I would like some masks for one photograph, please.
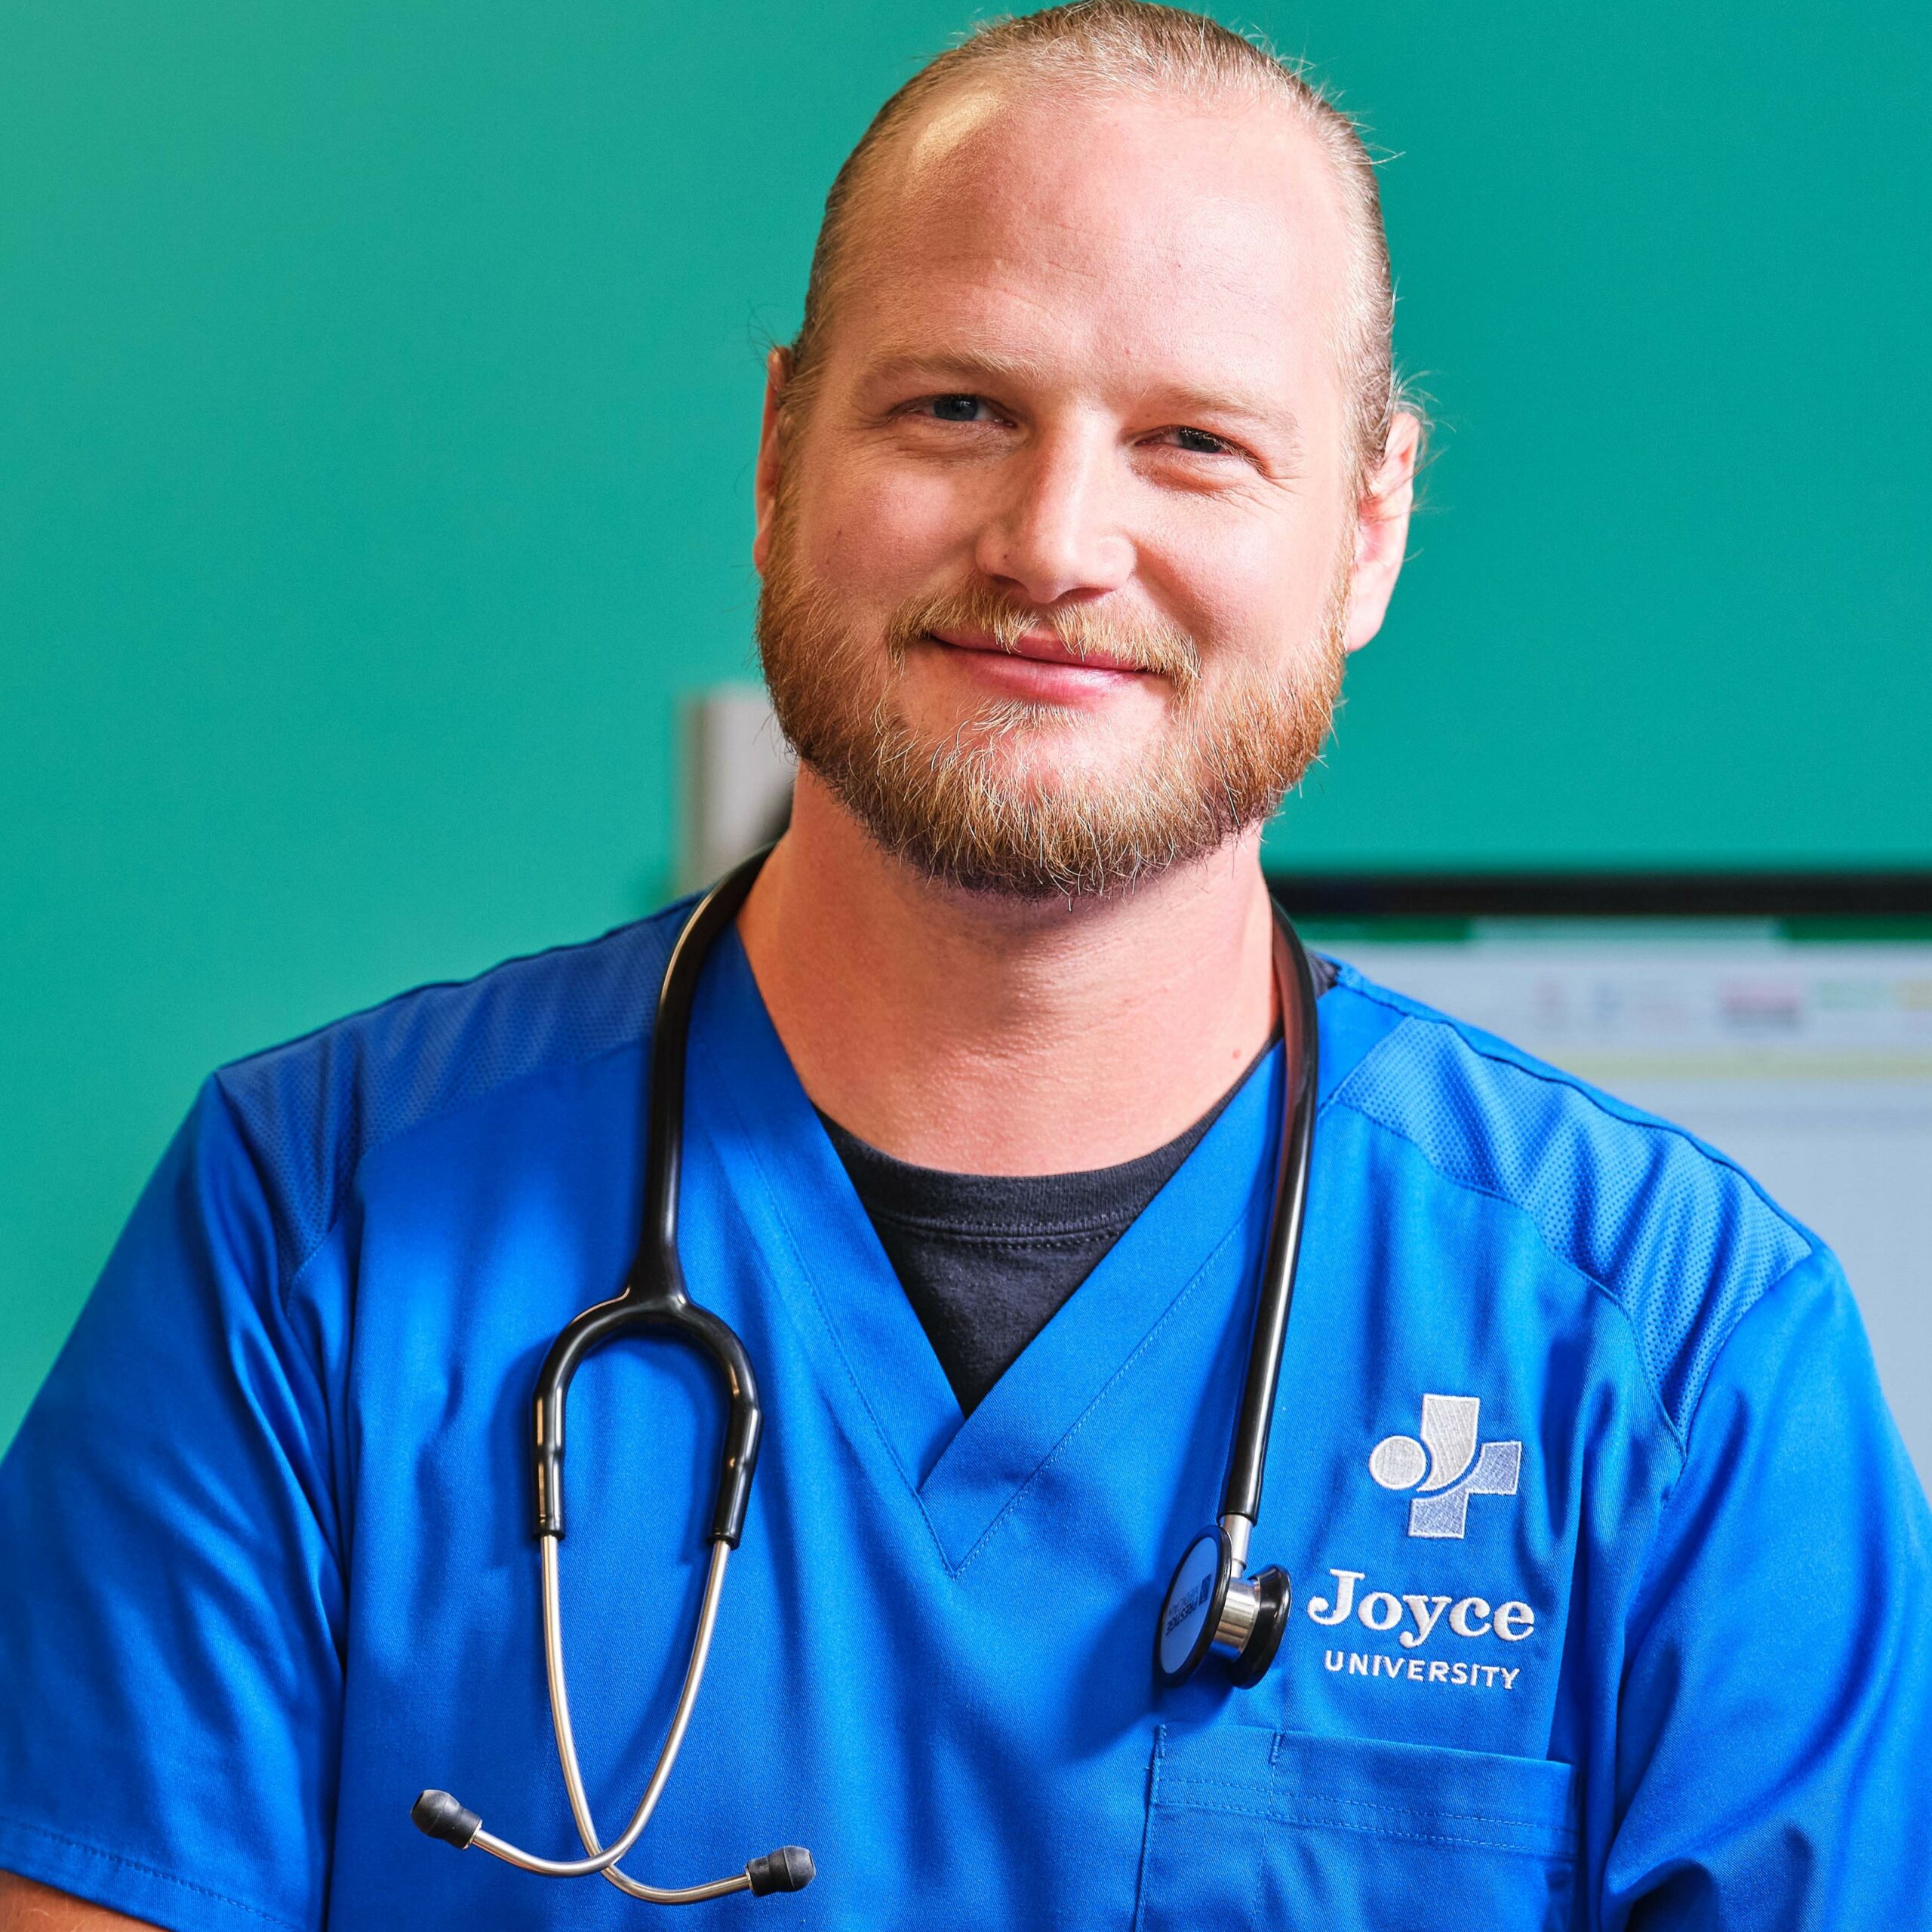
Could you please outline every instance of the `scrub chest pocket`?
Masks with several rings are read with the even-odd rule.
[[[1577,1845],[1574,1769],[1560,1763],[1387,1742],[1223,1725],[1198,1731],[1158,1730],[1151,1770],[1136,1927],[1138,1932],[1197,1932],[1208,1925],[1296,1932],[1556,1932],[1570,1924]]]

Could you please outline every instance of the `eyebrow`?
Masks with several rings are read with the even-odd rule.
[[[1037,371],[1023,358],[1004,356],[995,352],[908,350],[887,351],[866,363],[863,379],[871,382],[894,382],[902,380],[957,380],[964,386],[1027,380]]]
[[[963,390],[1036,379],[1038,368],[1025,359],[987,351],[941,350],[888,350],[866,365],[862,380],[871,383],[890,383],[908,380],[958,383]],[[1150,392],[1184,418],[1193,415],[1251,423],[1275,432],[1297,453],[1302,441],[1300,422],[1291,408],[1237,389],[1181,383],[1150,385]]]

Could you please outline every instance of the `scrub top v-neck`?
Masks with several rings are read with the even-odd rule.
[[[882,1461],[924,1519],[948,1567],[964,1565],[1057,1451],[1085,1459],[1074,1432],[1100,1398],[1134,1382],[1145,1364],[1143,1346],[1174,1306],[1198,1294],[1214,1301],[1223,1319],[1238,1321],[1265,1227],[1251,1226],[1258,1202],[1264,1223],[1281,1075],[1278,1050],[1264,1060],[1168,1185],[971,1414],[962,1418],[956,1398],[768,1019],[741,948],[733,937],[721,943],[695,1015],[687,1136],[705,1149],[706,1188],[686,1184],[685,1202],[728,1203],[731,1218],[687,1223],[694,1257],[715,1240],[722,1254],[749,1238],[791,1312],[829,1404],[868,1463]]]
[[[1186,1130],[1152,1152],[1105,1168],[1029,1176],[984,1175],[924,1168],[900,1161],[860,1140],[819,1109],[819,1118],[964,1413],[970,1413],[1161,1190],[1260,1061],[1259,1054],[1234,1085]]]

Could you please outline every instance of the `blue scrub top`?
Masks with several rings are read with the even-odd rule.
[[[708,964],[692,1034],[682,1206],[688,1278],[750,1348],[767,1402],[768,1438],[692,1734],[657,1818],[626,1867],[654,1884],[707,1881],[785,1841],[810,1845],[820,1876],[804,1894],[689,1908],[695,1925],[1425,1928],[1932,1926],[1923,1776],[1932,1758],[1932,1532],[1835,1263],[1732,1165],[1689,1137],[1344,971],[1321,1005],[1323,1089],[1310,1215],[1254,1559],[1291,1570],[1296,1604],[1275,1669],[1247,1691],[1214,1670],[1163,1694],[1150,1668],[1155,1614],[1171,1564],[1215,1507],[1246,1349],[1283,1079],[1278,1052],[1257,1069],[1179,1173],[970,1418],[957,1404],[775,1035],[734,936]],[[0,1473],[0,1866],[183,1932],[638,1925],[645,1911],[596,1879],[559,1884],[420,1837],[408,1815],[419,1788],[447,1786],[503,1835],[558,1857],[577,1850],[547,1724],[526,1450],[528,1392],[553,1334],[620,1284],[638,1228],[645,1048],[678,909],[597,941],[413,995],[221,1072],[203,1089]],[[670,1709],[699,1594],[719,1408],[705,1369],[673,1348],[626,1346],[594,1358],[573,1392],[563,1601],[580,1751],[607,1837],[634,1804]]]

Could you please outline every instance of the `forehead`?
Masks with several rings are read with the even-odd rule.
[[[1238,95],[1217,97],[1073,94],[1041,87],[1016,91],[967,87],[941,97],[876,160],[847,238],[831,354],[864,355],[884,340],[914,349],[940,336],[971,338],[946,346],[1049,361],[1062,358],[1147,378],[1335,385],[1335,352],[1346,309],[1352,245],[1333,162],[1290,103]]]

